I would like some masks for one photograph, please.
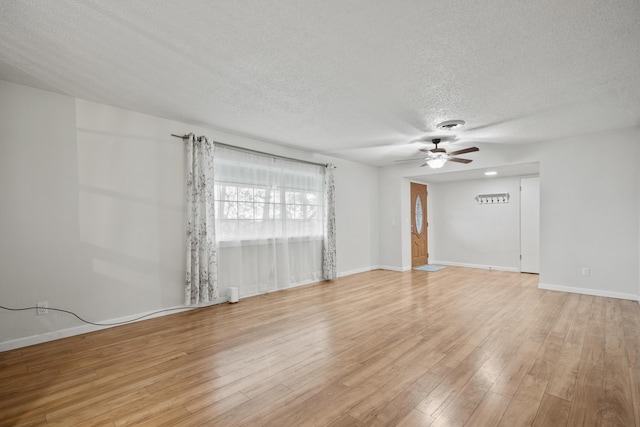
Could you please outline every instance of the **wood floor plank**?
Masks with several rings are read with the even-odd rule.
[[[347,413],[330,424],[328,427],[360,427],[365,425],[360,421],[354,418],[348,414]]]
[[[509,427],[524,426],[531,426],[536,416],[536,415],[547,385],[547,381],[531,375],[526,375],[523,380],[502,417],[499,426]]]
[[[172,413],[189,414],[182,405],[183,399],[177,396],[173,401],[148,394],[142,394],[137,396],[126,402],[126,405],[114,405],[108,410],[98,415],[84,420],[82,424],[89,425],[106,425],[112,422],[116,426],[129,425],[140,422],[145,422],[150,419],[158,420],[161,413],[166,420],[167,414]]]
[[[548,394],[544,394],[533,423],[533,427],[547,427],[566,426],[569,414],[571,402]]]
[[[569,353],[567,352],[560,355],[555,365],[555,367],[549,379],[549,383],[546,390],[548,394],[570,401],[572,400],[578,373],[580,358],[575,354]]]
[[[327,425],[337,420],[350,410],[349,409],[372,393],[374,389],[364,389],[357,387],[350,387],[338,382],[336,382],[327,387],[291,408],[287,416],[271,420],[263,425],[275,426],[289,425],[293,426],[314,425]]]
[[[377,419],[379,423],[384,418],[386,423],[390,423],[389,417],[390,413],[383,413],[389,409],[388,404],[394,400],[398,395],[426,373],[442,358],[442,355],[435,355],[431,358],[426,358],[399,372],[395,367],[392,371],[394,375],[388,379],[388,381],[382,384],[377,384],[369,382],[360,385],[367,388],[376,388],[377,390],[350,409],[349,414],[358,419],[366,423],[372,423],[372,419]]]
[[[535,360],[535,356],[540,348],[541,344],[534,341],[525,340],[516,352],[491,388],[490,391],[510,398],[514,396],[522,380]]]
[[[431,425],[439,427],[445,427],[464,426],[476,408],[476,404],[470,402],[456,396],[439,415]]]
[[[587,323],[589,319],[591,308],[593,301],[593,296],[585,295],[580,295],[579,301],[576,308],[576,312],[568,332],[567,332],[563,346],[563,351],[568,353],[577,354],[581,353],[583,347],[584,339],[587,329]]]
[[[558,334],[563,337],[567,334],[574,318],[576,314],[578,305],[581,297],[577,294],[571,294],[567,296],[566,302],[563,306],[561,311],[557,317],[552,327],[551,331]]]
[[[437,419],[440,413],[452,402],[481,365],[489,358],[490,354],[482,349],[478,348],[469,354],[459,365],[452,369],[439,385],[415,408],[430,415]]]
[[[172,423],[175,426],[210,425],[219,425],[230,426],[241,425],[245,419],[256,413],[262,413],[271,405],[281,400],[292,391],[281,385],[276,385],[261,395],[248,400],[240,394],[234,394],[212,405],[206,407],[180,421]]]
[[[547,336],[534,361],[527,373],[543,380],[549,380],[557,362],[564,342],[564,335],[554,332],[550,332]]]
[[[625,347],[629,365],[636,368],[640,368],[640,322],[638,313],[640,312],[640,304],[624,300],[626,301],[621,301],[622,315],[622,320],[625,342]]]
[[[608,426],[625,425],[634,425],[634,418],[633,399],[629,375],[629,371],[626,357],[622,356],[612,356],[607,354],[605,357],[604,382],[603,399],[602,424]]]
[[[483,427],[486,426],[497,426],[499,422],[510,403],[511,399],[490,391],[481,402],[466,423],[465,426]]]
[[[567,426],[574,426],[599,425],[602,417],[602,412],[604,408],[603,392],[604,382],[604,366],[590,363],[591,358],[583,353],[584,358],[580,361],[579,370],[569,416]]]
[[[430,416],[420,411],[414,409],[397,424],[397,427],[427,427],[433,424],[434,419]]]
[[[442,381],[452,369],[439,360],[421,376],[405,389],[401,391],[393,398],[392,397],[400,387],[395,390],[384,390],[381,394],[368,397],[352,409],[351,413],[368,414],[365,419],[366,425],[379,426],[394,425],[398,423],[405,424],[411,424],[417,420],[433,422],[434,418],[422,413],[414,413],[414,408],[426,398]],[[403,383],[403,378],[393,383],[399,386]],[[422,362],[416,361],[420,363],[430,364],[430,360],[425,358]],[[408,373],[415,372],[417,368],[413,367]],[[422,369],[418,365],[418,370]],[[385,404],[391,398],[393,399]],[[376,403],[380,405],[375,407]]]
[[[518,344],[510,341],[504,344],[492,354],[488,360],[480,367],[459,393],[458,396],[473,403],[478,404],[484,398],[485,394],[489,391],[506,367],[518,348]]]
[[[0,426],[29,425],[125,425],[326,426],[499,425],[640,425],[640,308],[635,302],[541,290],[536,275],[450,267],[436,273],[416,271],[374,271],[244,299],[239,304],[211,306],[0,353]]]
[[[605,354],[609,356],[621,356],[626,357],[626,347],[624,330],[623,325],[623,319],[621,305],[621,300],[607,299],[605,306]]]
[[[113,422],[117,426],[123,426],[134,425],[138,427],[148,427],[171,426],[178,420],[183,419],[191,414],[182,406],[174,407],[164,408],[156,410],[152,415],[147,415],[141,418],[138,418],[138,414],[132,414],[135,418],[131,419],[131,423],[127,418]]]
[[[634,411],[635,421],[636,425],[640,425],[640,369],[629,366],[629,375],[631,386],[632,396],[632,402]]]
[[[46,416],[43,410],[38,413],[24,414],[20,414],[7,417],[0,419],[0,426],[20,426],[24,427],[29,426],[42,426],[47,424]]]
[[[582,352],[586,331],[586,327],[592,303],[593,297],[581,295],[575,310],[575,315],[572,320],[569,329],[566,334],[562,347],[554,368],[550,376],[546,392],[550,395],[570,401],[572,400],[577,378],[580,360],[580,356]]]
[[[586,359],[589,364],[600,366],[604,366],[605,340],[605,335],[587,333],[585,337],[583,349],[581,357]]]

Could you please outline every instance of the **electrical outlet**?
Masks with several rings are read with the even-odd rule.
[[[590,276],[590,268],[586,267],[583,267],[582,271],[582,275],[585,276]]]
[[[46,301],[42,301],[37,303],[37,315],[41,315],[48,314],[48,302]]]

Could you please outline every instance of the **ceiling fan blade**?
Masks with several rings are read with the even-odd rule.
[[[404,159],[396,160],[393,162],[402,162],[417,161],[421,161],[425,159],[422,157],[419,158]]]
[[[459,150],[449,153],[451,155],[455,155],[464,154],[468,153],[475,152],[479,151],[479,148],[475,147],[472,147],[468,148]]]
[[[450,158],[447,160],[454,162],[462,163],[467,164],[472,162],[472,160],[460,158],[458,158],[452,157],[454,158]]]

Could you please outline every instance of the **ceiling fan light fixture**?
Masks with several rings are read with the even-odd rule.
[[[438,129],[447,131],[451,131],[455,129],[459,129],[461,127],[465,124],[465,121],[461,120],[449,120],[440,123],[435,127]]]
[[[435,158],[430,158],[426,160],[427,165],[433,169],[438,169],[442,167],[446,163],[447,159],[446,157],[433,157]]]

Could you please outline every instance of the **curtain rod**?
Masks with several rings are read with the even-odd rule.
[[[213,141],[214,144],[225,147],[231,149],[253,153],[268,156],[268,157],[284,159],[302,163],[315,165],[327,167],[329,164],[313,162],[274,154],[246,148],[223,143],[217,141]],[[181,135],[171,134],[171,136],[182,139],[187,139],[190,135]],[[337,168],[334,165],[333,168]]]

